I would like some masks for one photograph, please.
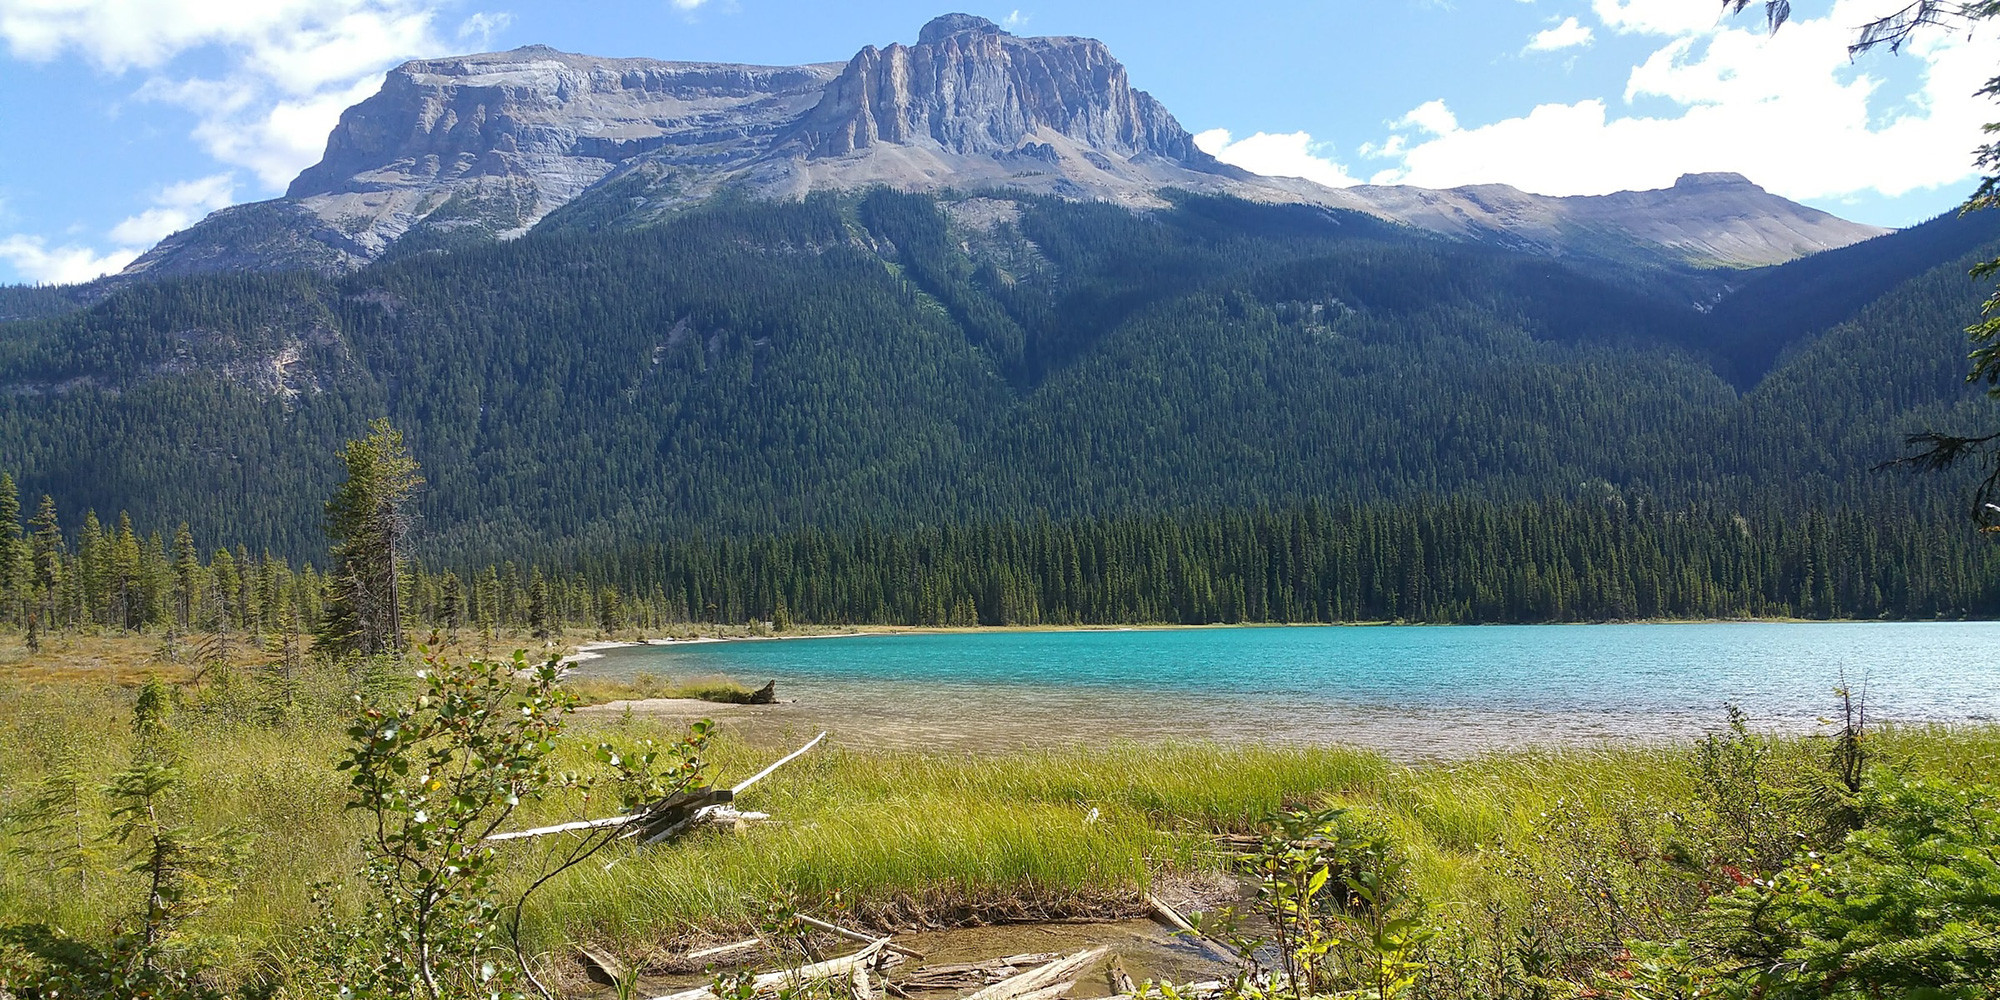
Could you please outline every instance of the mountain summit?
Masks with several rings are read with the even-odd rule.
[[[1556,255],[1610,256],[1695,267],[1769,265],[1882,233],[1779,198],[1732,174],[1689,175],[1669,189],[1585,198],[1551,198],[1495,184],[1440,191],[1406,187],[1327,188],[1304,180],[1261,177],[1217,162],[1153,96],[1132,87],[1122,64],[1097,39],[1014,36],[985,18],[955,12],[924,24],[915,43],[865,47],[846,62],[784,67],[592,57],[532,45],[505,52],[413,61],[391,70],[379,92],[342,113],[321,161],[300,174],[282,199],[231,207],[166,240],[131,265],[126,275],[159,276],[226,269],[350,271],[382,256],[513,238],[564,207],[599,224],[637,225],[726,191],[753,197],[795,199],[814,191],[887,186],[905,190],[1014,191],[1159,209],[1172,189],[1357,211],[1452,236]]]

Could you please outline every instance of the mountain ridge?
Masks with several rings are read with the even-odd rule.
[[[127,278],[235,270],[304,269],[344,274],[390,253],[516,238],[558,209],[601,195],[623,200],[596,213],[620,225],[643,225],[724,193],[793,200],[823,190],[1015,191],[1159,210],[1172,190],[1356,211],[1446,236],[1556,256],[1597,257],[1628,264],[1690,268],[1761,266],[1856,242],[1885,232],[1781,199],[1734,175],[1690,175],[1669,189],[1574,198],[1533,195],[1502,184],[1439,190],[1404,187],[1328,188],[1306,180],[1260,176],[1214,160],[1160,102],[1134,86],[1108,47],[1093,38],[1014,36],[982,17],[949,13],[926,24],[912,45],[866,46],[846,61],[783,67],[576,55],[542,46],[405,63],[388,73],[381,91],[344,112],[321,161],[303,171],[281,199],[230,207],[165,240],[125,269]]]

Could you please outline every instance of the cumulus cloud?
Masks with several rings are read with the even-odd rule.
[[[435,31],[436,5],[432,0],[0,0],[0,35],[15,58],[43,62],[75,54],[106,72],[147,74],[138,96],[184,106],[198,116],[193,136],[215,159],[249,169],[266,190],[275,191],[317,158],[341,110],[377,87],[384,70],[404,60],[451,50]],[[219,51],[227,68],[217,77],[191,76],[176,71],[176,57],[196,50]],[[505,14],[474,13],[460,27],[460,39],[477,38],[482,45],[510,22]]]
[[[1391,124],[1391,128],[1406,129],[1413,128],[1435,135],[1443,135],[1458,131],[1457,117],[1451,112],[1442,99],[1434,99],[1418,106]]]
[[[1908,93],[1893,89],[1864,62],[1851,64],[1845,47],[1870,8],[1866,3],[1838,2],[1823,18],[1794,21],[1772,36],[1757,22],[1716,24],[1706,6],[1667,0],[1598,0],[1596,7],[1607,28],[1624,33],[1662,36],[1661,45],[1629,73],[1621,104],[1664,98],[1678,113],[1660,115],[1622,114],[1609,98],[1538,106],[1525,115],[1412,142],[1383,180],[1437,187],[1498,180],[1545,194],[1587,194],[1669,185],[1681,172],[1737,171],[1789,198],[1824,198],[1870,191],[1893,196],[1963,182],[1973,174],[1970,151],[1994,108],[1972,96],[2000,61],[2000,37],[1939,32],[1921,36],[1903,51],[1915,64],[1917,83]]]
[[[1548,52],[1589,45],[1593,39],[1593,29],[1582,24],[1573,16],[1564,19],[1560,24],[1539,32],[1531,37],[1523,51]]]
[[[233,203],[236,186],[235,174],[226,172],[164,186],[154,193],[152,207],[119,221],[106,235],[118,247],[105,253],[73,241],[52,249],[42,237],[18,233],[0,239],[0,260],[8,262],[19,275],[32,282],[62,284],[80,283],[121,270],[150,246],[166,236],[184,229],[213,211]]]
[[[1212,129],[1193,136],[1197,146],[1220,161],[1265,176],[1302,178],[1332,187],[1346,187],[1360,182],[1331,158],[1331,150],[1304,132],[1274,134],[1261,132],[1236,141],[1226,129]]]
[[[41,237],[21,235],[0,238],[0,260],[5,260],[22,276],[34,283],[71,284],[87,281],[122,269],[140,254],[139,250],[126,248],[100,255],[90,248],[72,244],[50,249]]]
[[[1822,17],[1794,20],[1772,35],[1758,18],[1716,20],[1717,6],[1686,0],[1593,0],[1592,10],[1607,32],[1652,41],[1652,51],[1628,72],[1623,93],[1535,106],[1522,114],[1468,128],[1443,100],[1428,101],[1386,125],[1389,135],[1357,146],[1361,159],[1381,162],[1369,176],[1370,183],[1447,187],[1500,181],[1542,194],[1577,195],[1667,186],[1684,172],[1733,171],[1793,199],[1835,198],[1871,192],[1891,197],[1964,183],[1975,174],[1970,153],[1996,108],[1974,95],[2000,62],[2000,32],[1933,32],[1917,36],[1898,57],[1879,52],[1851,62],[1846,51],[1856,26],[1880,10],[1869,0],[1837,0]],[[1265,149],[1237,151],[1224,135],[1225,162],[1284,157],[1282,170],[1239,161],[1247,169],[1351,185],[1348,168],[1329,159],[1308,134],[1263,137]],[[1886,70],[1900,70],[1915,82],[1892,87]],[[1877,60],[1906,60],[1888,68]],[[1549,31],[1565,32],[1571,20]]]
[[[154,207],[125,219],[108,231],[110,238],[123,246],[149,246],[168,235],[186,228],[213,211],[233,203],[236,184],[234,173],[223,173],[166,186],[156,195]]]
[[[134,97],[185,108],[195,116],[190,135],[211,157],[230,167],[245,169],[259,194],[277,194],[298,172],[318,159],[341,111],[376,91],[386,70],[407,59],[445,54],[455,49],[484,48],[512,22],[508,13],[473,12],[460,23],[451,42],[436,30],[440,0],[0,0],[0,39],[13,57],[37,63],[76,57],[106,73],[139,76]],[[0,240],[0,257],[31,281],[83,281],[121,268],[150,243],[233,201],[238,193],[237,173],[233,170],[156,191],[153,206],[116,224],[104,235],[120,249],[104,252],[71,243],[51,248],[43,238],[19,234]],[[194,74],[183,57],[193,53],[212,56],[203,63],[220,69]]]

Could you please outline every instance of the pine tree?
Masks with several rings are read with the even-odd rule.
[[[341,456],[348,477],[325,504],[327,532],[334,540],[327,598],[318,641],[336,652],[368,656],[399,653],[405,648],[399,580],[400,545],[411,529],[410,503],[423,481],[400,433],[384,418],[370,423],[367,437],[349,441]]]
[[[17,487],[10,474],[0,471],[0,621],[24,619],[27,596],[27,576],[24,572],[20,516],[21,511]]]
[[[57,602],[60,597],[59,589],[63,579],[63,539],[57,510],[52,497],[45,494],[35,517],[31,520],[29,541],[32,577],[30,581],[35,597],[35,603],[44,628],[57,624]]]
[[[528,624],[531,634],[534,638],[547,640],[551,636],[550,599],[548,584],[537,567],[532,573],[529,586],[528,601]]]
[[[121,512],[117,530],[111,544],[111,577],[110,588],[113,605],[113,616],[121,629],[130,631],[144,625],[144,607],[140,598],[141,588],[142,554],[129,514]]]

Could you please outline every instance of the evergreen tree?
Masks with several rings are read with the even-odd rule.
[[[64,543],[56,506],[52,497],[44,494],[35,517],[29,523],[29,540],[32,576],[30,581],[39,618],[44,628],[58,625],[57,608],[64,571],[63,555]]]
[[[18,490],[10,473],[0,471],[0,621],[24,619],[28,588],[20,520],[21,511]]]
[[[411,528],[411,503],[423,480],[401,434],[385,418],[371,422],[368,436],[348,442],[341,456],[347,478],[326,503],[326,530],[334,540],[327,598],[317,641],[337,652],[369,656],[402,652],[405,646],[399,579],[401,544]]]
[[[142,553],[129,514],[121,511],[116,534],[112,540],[110,561],[111,573],[110,590],[113,606],[113,618],[122,630],[139,629],[145,622],[145,608],[142,598]]]

